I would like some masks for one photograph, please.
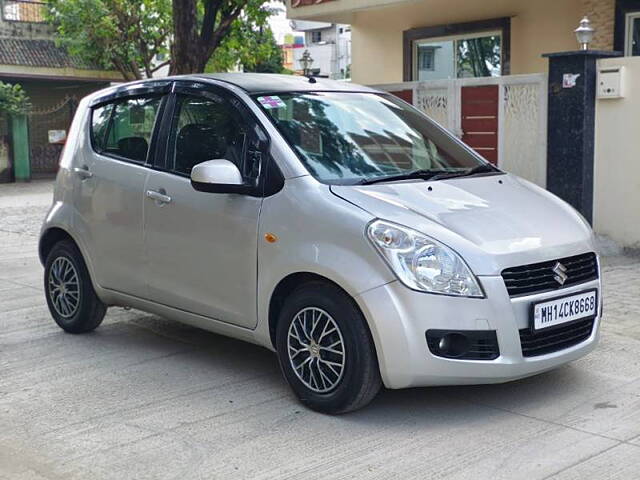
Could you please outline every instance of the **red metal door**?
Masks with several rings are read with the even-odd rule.
[[[394,95],[408,103],[413,104],[413,90],[407,89],[408,90],[392,91],[388,93],[390,93]]]
[[[498,158],[498,109],[499,88],[496,84],[487,86],[461,87],[461,124],[463,132],[462,140],[491,163],[497,164]]]

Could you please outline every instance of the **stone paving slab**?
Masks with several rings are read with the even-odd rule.
[[[421,479],[640,479],[640,259],[629,257],[604,258],[605,313],[601,344],[592,354],[571,364],[536,377],[500,385],[428,388],[383,392],[368,408],[348,415],[331,417],[309,411],[297,404],[280,375],[274,355],[267,350],[133,310],[111,308],[101,328],[89,335],[68,335],[59,330],[49,316],[43,296],[42,269],[37,258],[37,235],[51,195],[51,182],[26,185],[0,186],[0,479],[23,480],[66,479],[236,479],[416,478]]]

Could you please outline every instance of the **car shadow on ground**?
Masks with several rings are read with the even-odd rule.
[[[562,406],[576,401],[576,391],[589,393],[594,380],[581,369],[568,365],[536,376],[501,384],[465,386],[430,387],[395,390],[383,389],[374,401],[362,410],[338,417],[342,421],[358,423],[376,424],[382,427],[404,422],[408,420],[433,426],[440,421],[448,424],[473,421],[475,417],[484,419],[488,416],[508,412],[526,416],[540,407],[555,404]],[[211,371],[211,375],[222,375],[232,377],[251,377],[256,389],[268,391],[282,389],[285,400],[293,408],[304,409],[294,398],[280,373],[276,355],[264,348],[152,315],[140,313],[124,323],[106,323],[97,333],[96,341],[103,342],[106,338],[99,339],[109,330],[125,328],[132,331],[120,333],[133,334],[138,338],[125,340],[127,351],[131,348],[144,348],[151,335],[163,338],[154,348],[167,352],[180,351],[183,347],[192,354],[174,356],[171,361],[185,364],[181,366],[186,370]],[[113,348],[117,348],[117,343],[109,342]]]

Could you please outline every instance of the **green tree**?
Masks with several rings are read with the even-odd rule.
[[[281,48],[277,45],[272,31],[268,26],[264,27],[258,24],[255,19],[239,19],[233,27],[230,33],[213,55],[206,68],[207,72],[227,71],[239,67],[246,72],[269,73],[283,73],[283,56]]]
[[[254,61],[253,65],[248,59],[243,62],[244,71],[262,73],[283,73],[283,65],[284,57],[281,47],[278,45],[270,28],[264,31],[259,33],[258,38],[260,41],[260,51],[259,55],[249,57]]]
[[[70,54],[89,64],[120,71],[125,79],[132,80],[151,76],[160,66],[153,61],[156,55],[168,52],[168,42],[172,29],[171,0],[50,0],[47,4],[48,20],[56,27],[58,44],[67,48]]]
[[[227,53],[222,52],[217,60],[222,63],[226,61],[224,57],[235,50],[233,37],[238,38],[236,34],[240,29],[239,24],[246,23],[252,26],[264,26],[271,12],[266,6],[268,2],[264,0],[173,0],[173,21],[174,27],[173,42],[171,48],[171,74],[203,73],[209,61],[227,39],[230,43]]]
[[[0,114],[24,114],[29,110],[30,106],[29,100],[22,87],[18,84],[12,84],[0,82]]]
[[[47,4],[48,19],[56,27],[58,44],[68,49],[69,53],[88,64],[120,71],[127,81],[152,76],[154,72],[163,65],[154,60],[158,54],[170,53],[170,74],[202,73],[215,51],[217,64],[227,70],[239,62],[247,68],[277,69],[277,52],[270,30],[266,28],[268,18],[272,13],[265,0],[50,0]]]

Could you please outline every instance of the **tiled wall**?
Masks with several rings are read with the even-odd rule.
[[[595,36],[591,48],[602,50],[613,50],[614,27],[615,21],[615,0],[583,0],[584,10],[583,14],[587,14],[591,21],[592,25],[596,30]]]

